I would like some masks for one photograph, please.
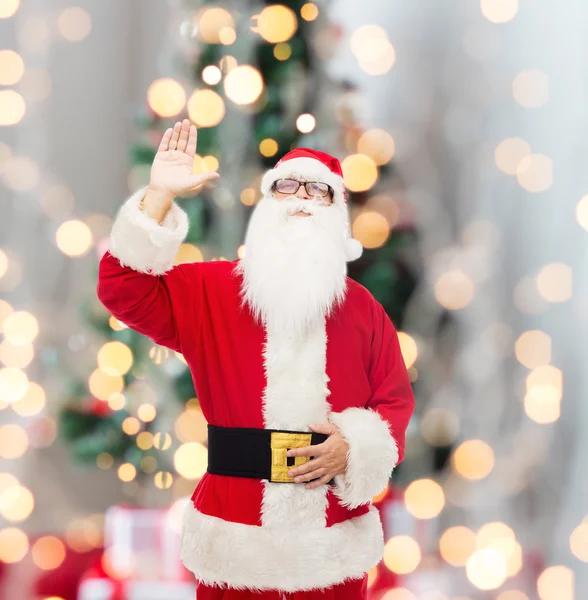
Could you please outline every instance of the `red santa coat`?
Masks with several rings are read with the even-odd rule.
[[[117,319],[160,344],[182,353],[189,366],[204,416],[210,424],[227,427],[249,427],[309,431],[308,425],[329,422],[336,424],[349,445],[347,473],[336,478],[336,486],[307,490],[303,484],[274,483],[252,479],[205,474],[197,486],[185,516],[182,544],[182,562],[205,584],[244,589],[296,591],[329,587],[348,579],[359,578],[382,558],[383,536],[379,515],[370,500],[386,486],[393,467],[403,458],[406,428],[414,408],[414,399],[394,327],[382,307],[364,287],[349,279],[346,300],[331,316],[301,339],[292,339],[258,324],[240,298],[241,277],[235,271],[235,263],[224,261],[171,266],[189,225],[185,214],[175,203],[160,226],[137,207],[145,191],[140,190],[122,206],[111,233],[110,250],[101,259],[97,292],[101,301]]]

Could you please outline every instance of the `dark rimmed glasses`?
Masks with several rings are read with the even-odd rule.
[[[319,197],[323,198],[331,194],[333,190],[328,184],[320,182],[303,181],[299,181],[291,179],[280,179],[273,183],[274,189],[280,193],[289,194],[296,194],[301,186],[304,185],[307,194],[312,197]]]

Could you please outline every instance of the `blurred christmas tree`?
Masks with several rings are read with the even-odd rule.
[[[396,201],[387,192],[395,177],[389,162],[393,154],[393,140],[384,132],[361,132],[348,102],[354,91],[346,82],[330,83],[321,65],[327,50],[338,40],[337,28],[325,23],[316,4],[299,0],[264,2],[264,9],[254,16],[245,3],[231,12],[207,2],[183,10],[178,20],[180,46],[176,65],[182,76],[157,80],[148,89],[148,105],[136,119],[141,137],[131,151],[130,189],[135,189],[147,182],[149,169],[162,133],[170,124],[187,116],[199,128],[195,171],[220,168],[223,177],[218,189],[203,189],[198,197],[182,202],[190,220],[190,232],[176,259],[177,263],[216,259],[210,249],[231,248],[235,255],[250,209],[259,197],[259,181],[264,171],[274,165],[277,158],[295,146],[309,146],[341,156],[354,220],[354,233],[367,249],[362,259],[350,265],[350,275],[370,289],[401,329],[406,307],[416,283],[416,275],[406,257],[415,246],[415,232]],[[68,401],[61,414],[61,432],[78,460],[106,469],[119,464],[119,476],[124,482],[155,475],[156,486],[167,489],[173,480],[172,451],[185,442],[205,443],[206,430],[189,372],[181,356],[157,346],[108,315],[94,298],[83,308],[86,321],[102,337],[95,364],[73,377]],[[237,223],[229,240],[222,235],[227,223]],[[170,411],[168,396],[176,397],[180,408]]]

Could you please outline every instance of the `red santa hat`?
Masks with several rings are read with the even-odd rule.
[[[264,174],[261,184],[261,190],[264,196],[270,193],[273,183],[279,179],[291,177],[300,177],[306,180],[327,183],[333,190],[334,203],[345,209],[348,221],[346,251],[348,261],[353,261],[361,256],[363,248],[360,242],[352,238],[350,229],[346,204],[346,193],[341,165],[338,159],[326,153],[308,148],[298,148],[289,152],[280,159],[275,166]]]

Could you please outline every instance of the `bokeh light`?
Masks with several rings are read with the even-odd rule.
[[[172,117],[178,115],[183,109],[186,103],[186,94],[184,88],[176,80],[169,78],[163,78],[155,81],[149,86],[147,93],[147,100],[150,107],[155,113],[162,117]]]
[[[415,517],[421,519],[431,519],[439,515],[445,504],[445,498],[443,488],[436,482],[430,479],[422,479],[411,482],[405,490],[404,500],[407,510]]]
[[[494,155],[496,164],[500,170],[509,175],[516,175],[520,164],[522,160],[531,155],[531,147],[524,139],[516,137],[514,138],[508,138],[499,143],[495,150]]]
[[[275,140],[270,138],[266,138],[260,142],[259,147],[259,151],[261,155],[267,157],[271,157],[278,153],[279,148],[278,144]]]
[[[86,38],[92,30],[92,21],[90,16],[87,11],[79,7],[69,7],[62,11],[58,18],[58,29],[63,38],[71,42],[77,42]]]
[[[36,382],[29,381],[26,391],[22,397],[12,404],[12,410],[17,414],[24,417],[34,416],[39,414],[46,407],[46,394],[44,389]]]
[[[380,75],[386,73],[394,64],[396,57],[394,49],[390,43],[386,32],[383,28],[377,25],[364,25],[355,30],[351,37],[350,43],[353,54],[355,55],[361,68],[370,75]]]
[[[314,21],[318,16],[319,10],[316,4],[310,2],[303,5],[300,10],[301,16],[304,20],[309,21]]]
[[[584,522],[574,529],[569,538],[570,548],[573,555],[580,560],[588,564],[588,522]]]
[[[27,535],[20,529],[11,527],[11,528],[0,529],[0,562],[4,562],[9,564],[21,561],[26,555],[29,549],[29,543]]]
[[[183,443],[194,442],[204,443],[207,438],[207,423],[200,408],[198,407],[192,407],[183,411],[176,419],[174,427],[175,433],[179,441]]]
[[[66,556],[65,544],[58,538],[53,536],[43,536],[35,541],[31,549],[32,558],[35,565],[42,570],[52,570],[57,568],[62,564]]]
[[[200,13],[198,21],[198,35],[201,41],[211,44],[215,44],[222,43],[221,34],[224,30],[226,36],[226,30],[235,30],[235,23],[232,14],[223,8],[215,7],[203,9]]]
[[[162,451],[164,451],[170,448],[172,443],[172,438],[169,433],[157,432],[154,437],[154,447]]]
[[[0,126],[14,125],[20,122],[25,114],[26,110],[26,106],[23,96],[14,90],[9,89],[7,90],[0,90]]]
[[[222,75],[221,69],[214,65],[208,65],[203,69],[202,73],[202,77],[203,81],[209,85],[215,85],[221,81]]]
[[[373,159],[364,154],[353,154],[346,157],[341,164],[342,168],[345,186],[352,192],[357,192],[366,191],[372,187],[376,182],[378,178],[378,169]]]
[[[504,23],[513,19],[517,14],[519,6],[518,0],[480,0],[480,7],[483,16],[493,23]]]
[[[133,363],[133,355],[131,349],[125,344],[119,341],[112,341],[104,344],[98,352],[97,359],[99,368],[109,375],[124,375],[129,371]]]
[[[56,242],[59,249],[66,255],[72,257],[78,257],[86,255],[92,247],[93,240],[92,233],[87,224],[79,220],[70,220],[61,224],[56,233]]]
[[[524,406],[525,412],[530,419],[539,424],[546,424],[555,422],[559,419],[561,412],[561,391],[550,385],[536,385],[526,392],[524,399]]]
[[[144,403],[139,406],[137,410],[137,415],[140,420],[144,422],[150,422],[154,420],[157,415],[157,411],[155,406],[149,403]]]
[[[3,0],[0,4],[0,19],[3,19],[11,17],[15,14],[18,9],[20,5],[20,0]]]
[[[466,566],[466,573],[469,580],[473,585],[482,590],[491,590],[499,588],[507,578],[507,573],[506,562],[503,556],[497,551],[490,548],[475,551],[468,560]]]
[[[421,550],[417,542],[410,536],[401,535],[390,538],[385,545],[383,560],[386,567],[396,574],[407,574],[413,572],[419,565],[421,561]]]
[[[202,251],[198,247],[191,244],[186,243],[181,245],[173,263],[177,265],[182,264],[188,264],[196,262],[202,262],[204,258]]]
[[[224,87],[225,93],[230,100],[239,105],[246,105],[251,104],[257,100],[263,91],[263,80],[258,70],[248,64],[234,67],[226,76],[224,82]]]
[[[174,466],[179,475],[187,479],[193,480],[201,478],[207,470],[208,458],[208,451],[202,444],[195,442],[189,442],[181,445],[176,451],[174,455]]]
[[[538,578],[537,585],[537,590],[541,600],[575,600],[574,585],[574,573],[570,568],[563,566],[550,566],[545,569]]]
[[[268,42],[275,44],[288,41],[294,34],[298,28],[298,24],[296,15],[290,8],[283,5],[274,5],[265,7],[257,17],[257,25],[252,29]]]
[[[138,433],[141,429],[141,422],[136,417],[130,416],[125,418],[122,424],[122,430],[128,435],[134,435]]]
[[[287,43],[280,43],[275,46],[273,51],[275,58],[281,61],[288,60],[292,54],[292,50],[291,46]]]
[[[515,343],[515,353],[518,361],[528,368],[532,368],[551,363],[551,337],[546,333],[539,330],[531,330],[525,332],[519,337]]]
[[[13,50],[7,49],[4,50],[0,50],[0,85],[13,85],[19,82],[24,74],[25,68],[24,62],[21,56]]]
[[[588,231],[588,195],[584,195],[580,200],[576,206],[576,217],[578,222],[582,228]]]
[[[15,459],[20,457],[25,453],[28,448],[29,442],[28,436],[25,430],[17,424],[7,424],[0,427],[0,458],[11,459]]]
[[[494,453],[491,446],[481,440],[468,440],[461,443],[455,450],[452,456],[452,466],[455,472],[465,479],[472,480],[479,480],[487,477],[494,467],[495,462]]]
[[[474,298],[475,288],[473,280],[461,270],[452,270],[441,275],[435,284],[434,290],[435,296],[440,305],[450,310],[457,310],[462,309],[469,305]]]
[[[4,402],[11,404],[21,399],[26,393],[29,383],[27,375],[24,371],[16,367],[6,367],[0,369],[0,398]]]
[[[296,126],[298,130],[302,133],[306,134],[312,132],[315,128],[316,124],[316,120],[314,116],[307,113],[299,115],[296,121]]]
[[[448,529],[442,534],[439,540],[439,548],[442,558],[451,565],[460,567],[465,566],[470,557],[476,549],[476,534],[470,529],[464,526],[455,526]]]
[[[553,161],[548,157],[541,154],[532,154],[523,158],[520,162],[517,169],[517,179],[520,185],[529,192],[536,193],[545,191],[551,187],[553,183]]]
[[[162,489],[169,489],[173,485],[174,479],[173,474],[167,471],[159,471],[154,477],[154,483],[157,488]]]
[[[414,338],[405,332],[397,331],[398,338],[404,362],[407,369],[413,366],[418,356],[418,347]]]
[[[190,119],[197,127],[213,127],[219,124],[225,115],[225,105],[221,96],[213,90],[207,89],[200,89],[194,91],[190,97],[187,108]]]
[[[33,511],[35,504],[34,497],[29,489],[17,484],[0,491],[0,515],[9,522],[15,523],[24,521],[29,518]]]
[[[395,143],[393,138],[390,134],[383,130],[377,129],[373,129],[365,132],[361,135],[357,143],[357,149],[359,153],[370,157],[374,162],[378,166],[388,163],[394,155],[395,151]]]
[[[135,466],[130,463],[125,463],[120,465],[117,471],[117,474],[120,480],[124,482],[129,482],[135,479],[137,472]]]
[[[122,391],[124,387],[124,381],[122,376],[118,375],[110,375],[98,367],[89,377],[88,384],[90,392],[98,399],[106,401],[111,394]]]
[[[553,303],[559,303],[567,301],[572,297],[573,289],[573,275],[571,267],[563,263],[551,263],[542,268],[537,277],[537,287],[540,295],[546,300]]]
[[[375,211],[364,211],[357,216],[352,225],[352,231],[353,237],[359,241],[364,248],[377,248],[383,246],[387,240],[390,234],[390,227],[387,219],[382,215]]]
[[[549,78],[545,73],[537,69],[531,69],[520,72],[515,78],[513,82],[513,95],[516,101],[523,107],[531,108],[543,106],[547,103],[549,96]]]

